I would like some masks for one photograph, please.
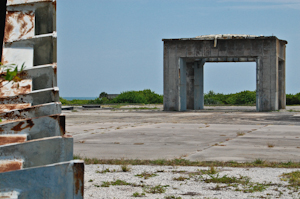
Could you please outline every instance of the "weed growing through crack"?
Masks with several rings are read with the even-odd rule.
[[[258,183],[250,182],[250,178],[246,176],[234,177],[230,177],[226,175],[220,177],[218,173],[216,176],[212,175],[209,175],[210,178],[203,178],[203,181],[207,183],[220,183],[228,185],[226,186],[215,185],[217,186],[212,190],[221,190],[222,188],[233,187],[235,191],[241,191],[245,193],[261,192],[265,190],[268,187],[273,185],[275,184],[269,183]]]
[[[300,171],[293,171],[295,172],[285,173],[280,176],[281,178],[282,176],[281,180],[283,181],[287,181],[289,182],[289,186],[294,188],[294,189],[298,190],[300,186]]]
[[[133,185],[131,183],[127,183],[126,181],[121,180],[117,179],[119,180],[108,182],[110,181],[106,181],[102,183],[101,187],[109,187],[110,185],[114,186],[129,185]]]
[[[161,185],[157,185],[153,187],[151,186],[150,188],[149,186],[144,188],[143,190],[145,191],[143,192],[155,194],[160,193],[165,193],[166,191],[166,187],[168,187],[168,185],[163,186]]]
[[[237,136],[242,136],[246,134],[243,132],[237,132]]]
[[[188,179],[189,179],[189,178],[182,176],[178,176],[180,177],[174,177],[173,180],[178,181],[184,181]]]
[[[233,167],[248,168],[259,167],[282,168],[300,168],[300,162],[274,162],[266,161],[261,159],[257,159],[252,162],[247,162],[239,163],[235,161],[221,162],[223,161],[192,161],[184,159],[173,159],[169,160],[163,159],[151,160],[129,159],[123,160],[125,159],[105,159],[89,158],[85,158],[74,154],[74,158],[79,159],[83,159],[85,163],[85,164],[89,165],[90,164],[97,164],[120,165],[147,165],[170,166],[195,166],[208,167],[212,166],[219,167]]]
[[[258,160],[257,158],[254,162],[254,164],[263,164],[265,162],[263,160],[258,158]]]
[[[145,197],[146,196],[145,193],[141,193],[135,192],[134,194],[133,192],[133,197]]]
[[[109,168],[106,169],[104,169],[100,171],[98,170],[94,171],[97,173],[101,173],[104,174],[108,172],[113,172],[109,170]],[[115,171],[115,170],[114,169],[114,171]]]
[[[226,175],[225,175],[221,177],[220,177],[218,173],[215,177],[214,175],[210,175],[209,174],[210,178],[207,178],[203,180],[204,182],[209,183],[215,183],[232,184],[238,184],[236,183],[240,184],[245,185],[249,183],[250,182],[250,178],[249,177],[241,176],[239,178],[235,177],[229,177]]]
[[[126,164],[122,165],[121,166],[121,170],[124,172],[128,172],[132,169]]]
[[[141,178],[148,179],[148,178],[158,176],[157,174],[153,173],[149,173],[145,171],[143,173],[135,175],[136,176]]]
[[[181,197],[177,197],[172,195],[173,196],[165,196],[164,199],[183,199]]]

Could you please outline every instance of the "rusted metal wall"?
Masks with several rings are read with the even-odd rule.
[[[25,63],[26,68],[20,75],[23,81],[14,83],[2,82],[0,88],[0,128],[0,198],[83,198],[83,185],[84,163],[80,161],[73,161],[73,138],[65,135],[65,116],[61,115],[61,104],[59,100],[59,91],[57,84],[56,15],[56,0],[7,0],[7,6],[3,46],[2,61],[5,65],[13,63],[19,66]]]

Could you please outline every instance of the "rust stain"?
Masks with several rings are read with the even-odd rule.
[[[20,95],[27,94],[31,92],[32,88],[31,83],[32,85],[32,80],[26,79],[28,80],[23,80],[19,82],[9,83],[9,85],[7,81],[0,82],[0,96],[2,97],[6,97],[16,95]]]
[[[74,183],[75,187],[75,192],[76,196],[80,191],[81,196],[85,195],[84,194],[84,182],[83,184],[84,176],[84,164],[82,163],[74,163],[74,177],[75,185]]]
[[[27,103],[23,104],[1,104],[0,107],[0,113],[2,113],[12,110],[23,109],[31,107],[31,104],[30,103]],[[13,112],[10,112],[3,116],[4,117],[12,116],[14,114],[10,114]]]
[[[6,22],[5,31],[4,42],[8,42],[13,35],[16,34],[18,35],[18,40],[23,38],[26,35],[32,31],[34,27],[34,12],[32,11],[25,12],[15,11],[8,11],[6,15]],[[17,33],[14,32],[14,22],[17,22],[19,29]],[[30,24],[24,19],[29,18],[30,22]]]
[[[0,173],[12,171],[18,170],[22,169],[22,163],[18,161],[14,161],[12,162],[1,164],[0,162]]]
[[[0,139],[0,146],[3,145],[17,143],[22,143],[26,141],[27,140],[26,136],[22,135],[15,135],[13,136],[1,136]]]
[[[57,75],[57,65],[55,65],[53,69],[54,70],[54,74]]]
[[[13,26],[11,23],[10,21],[9,23],[9,18],[11,14],[8,12],[6,15],[5,31],[4,40],[4,42],[7,42],[9,40],[10,36],[12,33],[14,27]]]
[[[26,121],[27,123],[28,124],[24,127],[21,127],[26,123],[23,121],[19,123],[15,126],[12,128],[10,129],[13,131],[21,131],[28,128],[32,128],[34,125],[33,121],[31,119]]]
[[[53,5],[55,10],[56,10],[56,1],[52,2]]]

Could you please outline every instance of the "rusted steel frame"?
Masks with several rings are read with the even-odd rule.
[[[30,92],[32,93],[27,94],[14,96],[4,97],[0,97],[0,103],[3,104],[9,104],[26,103],[30,103],[34,106],[35,105],[46,104],[44,103],[58,102],[59,100],[59,95],[58,88],[52,88],[48,89],[43,89],[35,91]]]
[[[5,26],[6,14],[6,6],[7,0],[1,0],[0,3],[0,62],[2,58],[2,51],[4,35]]]
[[[3,135],[19,135],[26,134],[27,136],[27,140],[31,140],[38,139],[46,137],[59,136],[63,136],[65,133],[65,116],[63,115],[54,115],[50,116],[43,116],[43,117],[20,120],[13,122],[5,123],[1,125],[0,126],[0,136]]]
[[[54,64],[52,65],[38,66],[30,69],[24,70],[20,75],[21,78],[24,79],[32,79],[32,90],[36,90],[55,87],[57,86],[57,68],[56,64]]]
[[[13,172],[0,173],[0,192],[9,194],[13,191],[16,191],[16,198],[24,198],[39,199],[44,198],[67,199],[83,199],[83,182],[84,178],[83,173],[84,163],[80,160],[74,160],[72,161],[59,163],[50,165],[46,165],[45,167],[40,167],[20,170]]]
[[[23,119],[40,117],[45,116],[60,114],[61,112],[61,103],[59,102],[53,102],[55,103],[50,103],[46,104],[33,106],[28,108],[16,110],[14,110],[7,112],[0,113],[0,118],[7,120],[14,120]]]
[[[2,160],[4,162],[8,160],[20,159],[23,160],[22,168],[27,168],[46,165],[60,162],[69,161],[73,159],[73,137],[68,137],[54,136],[56,137],[44,138],[38,139],[21,143],[4,145],[0,146],[0,168]]]

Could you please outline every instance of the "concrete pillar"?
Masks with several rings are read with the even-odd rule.
[[[187,62],[186,65],[187,83],[187,109],[192,110],[194,110],[194,62]]]
[[[285,87],[286,89],[285,83],[286,85],[285,74],[285,61],[279,61],[278,67],[279,83],[278,100],[278,108],[281,109],[285,109],[286,107],[286,92]]]
[[[195,61],[194,70],[194,110],[197,110],[204,109],[204,69],[205,59],[200,60],[202,61],[196,62]]]
[[[186,83],[186,61],[184,59],[180,58],[179,59],[179,67],[178,71],[179,75],[179,94],[180,92],[179,99],[179,105],[178,110],[181,111],[185,111],[187,107],[187,103],[186,102],[187,98]]]

